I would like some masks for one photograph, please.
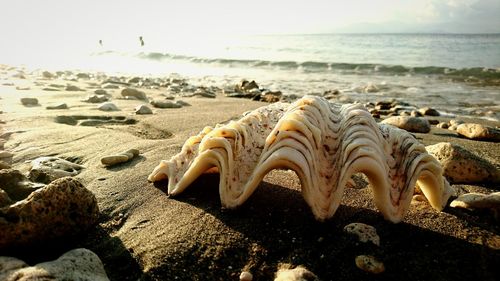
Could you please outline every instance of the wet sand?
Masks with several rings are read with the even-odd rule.
[[[20,249],[13,249],[0,255],[12,255],[33,263],[55,258],[66,250],[85,246],[100,257],[111,280],[236,280],[243,269],[252,272],[255,280],[271,280],[280,263],[305,266],[323,280],[496,280],[500,261],[500,226],[491,213],[459,210],[448,207],[442,212],[435,212],[427,202],[414,202],[404,221],[398,224],[385,221],[372,202],[372,193],[370,187],[346,189],[341,206],[333,218],[325,222],[317,222],[302,197],[297,176],[291,171],[272,171],[249,200],[238,210],[223,210],[218,199],[218,175],[207,175],[197,180],[186,192],[175,198],[169,198],[164,191],[166,183],[150,184],[146,178],[161,159],[168,159],[179,151],[185,140],[207,126],[237,118],[244,112],[267,104],[262,102],[225,97],[218,93],[216,98],[192,97],[180,98],[191,105],[180,108],[154,109],[153,115],[135,115],[133,109],[145,101],[121,99],[120,89],[107,90],[120,111],[106,112],[95,110],[96,105],[80,101],[88,94],[101,87],[104,78],[79,78],[72,81],[62,77],[45,79],[38,74],[25,74],[26,79],[8,78],[0,88],[3,132],[14,132],[5,142],[5,150],[13,153],[12,168],[28,173],[30,166],[29,161],[41,156],[57,156],[71,160],[87,167],[77,176],[97,198],[101,214],[98,226],[77,238]],[[459,138],[454,132],[433,127],[429,134],[414,134],[425,145],[446,141],[460,144],[500,167],[500,144]],[[343,226],[353,222],[362,222],[376,227],[381,240],[380,247],[359,241],[343,231]],[[135,124],[118,124],[106,123],[96,126],[73,126],[54,122],[56,116],[71,116],[91,120],[98,116],[114,116],[117,120],[128,118],[136,120]],[[385,264],[386,271],[379,275],[372,275],[357,268],[353,260],[360,254],[373,255]],[[129,162],[106,168],[100,162],[101,157],[131,148],[139,149],[140,155]],[[459,194],[473,191],[487,193],[500,190],[498,184],[452,185]],[[141,88],[150,99],[164,99],[165,87]],[[75,85],[83,91],[45,91],[50,84]],[[40,106],[25,107],[20,102],[20,97],[37,97]],[[66,102],[70,109],[46,110],[45,106]],[[27,90],[16,90],[16,86],[31,88]]]

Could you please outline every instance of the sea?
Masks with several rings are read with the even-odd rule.
[[[116,44],[103,38],[102,45],[97,40],[84,48],[76,48],[74,53],[67,49],[55,55],[40,53],[40,57],[60,58],[41,61],[37,67],[90,70],[117,74],[159,77],[174,74],[189,78],[192,84],[221,86],[234,85],[242,79],[255,80],[261,87],[288,95],[322,94],[327,91],[338,90],[344,102],[365,102],[396,99],[420,106],[433,106],[445,114],[456,114],[475,115],[495,120],[500,119],[500,34],[316,34],[272,35],[192,36],[187,35],[181,38],[173,37],[144,38],[144,46],[140,46],[138,39],[133,37],[129,42]],[[38,58],[30,57],[30,63],[36,63]]]

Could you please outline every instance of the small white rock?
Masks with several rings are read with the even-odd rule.
[[[243,271],[240,275],[239,280],[242,281],[251,281],[253,280],[253,276],[250,272],[246,271]]]

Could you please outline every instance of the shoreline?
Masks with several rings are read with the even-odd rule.
[[[147,182],[147,176],[159,162],[177,154],[185,140],[205,127],[237,119],[245,112],[270,104],[245,98],[226,97],[222,92],[224,86],[192,85],[189,80],[176,76],[161,79],[136,77],[107,77],[91,73],[72,73],[67,80],[51,73],[24,74],[25,79],[13,78],[1,85],[3,132],[14,132],[5,140],[5,150],[13,154],[11,167],[28,174],[33,159],[43,156],[55,156],[70,160],[86,167],[76,176],[96,197],[101,214],[95,228],[63,243],[51,243],[39,249],[35,245],[22,250],[11,249],[8,253],[25,259],[31,264],[57,258],[67,249],[85,247],[95,252],[103,263],[110,280],[220,279],[236,279],[243,270],[251,271],[255,280],[271,280],[281,264],[304,265],[322,280],[336,279],[343,280],[399,280],[403,277],[409,280],[467,280],[471,278],[495,280],[496,265],[500,263],[500,229],[493,216],[487,212],[461,210],[448,207],[442,212],[436,212],[425,202],[414,202],[403,222],[395,224],[385,221],[373,204],[371,188],[362,187],[346,189],[341,206],[333,218],[322,223],[315,221],[300,192],[300,182],[295,174],[286,170],[274,170],[267,176],[247,203],[237,210],[221,210],[217,187],[218,177],[211,174],[198,180],[181,196],[170,198],[161,189]],[[413,133],[420,142],[427,145],[443,142],[457,143],[490,161],[495,167],[500,168],[500,143],[472,140],[460,137],[453,131],[432,126],[430,133]],[[343,232],[343,226],[353,222],[363,222],[375,227],[381,239],[381,247],[360,242]],[[355,267],[354,258],[361,254],[374,255],[384,262],[387,271],[378,276],[368,274]],[[175,108],[155,108],[145,100],[125,98],[121,91],[128,87],[139,89],[151,100],[176,102],[180,100],[189,104]],[[119,153],[131,148],[139,149],[140,155],[128,162],[112,167],[104,167],[99,160],[104,156]],[[491,193],[499,190],[496,183],[452,184],[458,194],[470,192]],[[96,108],[100,103],[82,102],[97,90],[105,90],[104,96],[118,107],[118,111],[101,111]],[[137,105],[148,105],[154,114],[138,115],[134,113]],[[476,118],[460,118],[498,128],[500,123]],[[37,105],[25,106],[19,102],[24,97],[37,98]],[[63,102],[67,104],[67,109],[48,110],[45,106],[54,106]],[[441,122],[456,118],[423,116]],[[332,94],[332,100],[342,101],[343,94]],[[55,122],[65,116],[68,123]]]

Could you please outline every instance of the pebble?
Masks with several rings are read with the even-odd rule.
[[[55,157],[39,157],[32,161],[31,164],[32,166],[29,172],[28,178],[32,181],[39,182],[47,184],[58,178],[75,176],[79,174],[85,167],[66,160],[61,158]]]
[[[500,130],[492,127],[479,124],[471,123],[465,123],[457,126],[457,133],[470,139],[478,140],[491,141],[495,142],[500,141]]]
[[[101,104],[97,107],[97,108],[102,111],[118,111],[119,109],[114,103],[110,102],[105,102]]]
[[[448,129],[449,125],[448,122],[441,122],[436,125],[437,128]]]
[[[121,91],[121,95],[126,98],[127,97],[133,97],[139,100],[147,100],[147,97],[145,93],[139,90],[131,88],[126,88]]]
[[[99,95],[107,95],[105,96],[109,95],[106,90],[102,89],[96,89],[94,92],[94,94]]]
[[[370,255],[360,255],[355,258],[355,263],[358,268],[366,272],[368,272],[374,274],[379,274],[385,271],[385,267],[383,263],[379,261],[374,257]]]
[[[102,262],[96,254],[89,250],[84,248],[78,248],[67,252],[55,260],[41,263],[31,266],[19,259],[12,257],[0,256],[0,279],[3,280],[66,280],[95,281],[109,281]]]
[[[69,125],[73,125],[71,126],[77,125],[78,121],[78,120],[71,116],[56,116],[55,121],[57,123]]]
[[[244,271],[240,274],[239,279],[241,281],[251,281],[253,280],[253,276],[250,272],[246,271]]]
[[[106,166],[112,166],[117,164],[126,162],[130,160],[139,155],[139,150],[135,149],[130,149],[125,152],[119,154],[113,155],[108,156],[101,158],[101,163]]]
[[[461,195],[450,203],[450,207],[458,208],[475,209],[492,209],[498,217],[500,210],[500,192],[496,192],[491,194],[469,193]]]
[[[175,102],[175,103],[180,105],[183,106],[190,106],[192,105],[182,100],[178,100],[176,101]]]
[[[444,170],[444,176],[452,183],[463,183],[500,182],[500,171],[492,164],[488,161],[469,151],[462,146],[446,142],[442,142],[434,145],[426,146],[427,152],[435,157],[441,164]]]
[[[432,108],[428,107],[423,107],[425,108],[421,108],[418,110],[422,115],[427,116],[440,116],[440,113],[436,110]]]
[[[424,133],[428,133],[431,129],[430,124],[426,119],[416,117],[406,116],[394,116],[386,119],[381,122],[383,124],[387,124],[392,125],[410,132]]]
[[[168,100],[154,100],[150,102],[150,104],[157,108],[178,108],[182,107],[181,105]]]
[[[148,106],[143,104],[144,105],[138,105],[135,109],[135,113],[139,115],[151,114],[154,112]]]
[[[280,269],[276,272],[276,276],[274,280],[275,281],[305,281],[303,280],[311,281],[315,281],[319,280],[317,276],[313,273],[304,267],[303,266],[299,266],[293,269],[290,269],[290,265],[286,264]]]
[[[45,241],[52,240],[63,237],[73,236],[80,233],[96,223],[99,216],[97,201],[94,195],[77,180],[70,177],[66,177],[54,181],[48,185],[33,192],[25,199],[2,209],[2,213],[8,215],[8,219],[0,220],[0,229],[2,229],[2,234],[0,237],[0,248],[34,245],[39,245]]]
[[[357,236],[359,241],[365,243],[369,241],[378,246],[380,246],[380,239],[375,228],[372,226],[362,223],[352,223],[345,226],[344,229],[345,232],[353,234]]]
[[[92,94],[92,95],[87,96],[87,98],[81,101],[84,101],[82,102],[96,103],[100,103],[105,102],[109,100],[109,98],[105,95]]]
[[[69,85],[67,86],[66,86],[65,90],[68,91],[84,91],[78,87],[74,85]]]
[[[25,106],[35,106],[39,104],[38,99],[36,98],[21,98],[21,103]]]
[[[68,105],[65,103],[60,103],[55,105],[49,106],[47,106],[46,109],[49,110],[55,110],[64,109],[68,109]]]

